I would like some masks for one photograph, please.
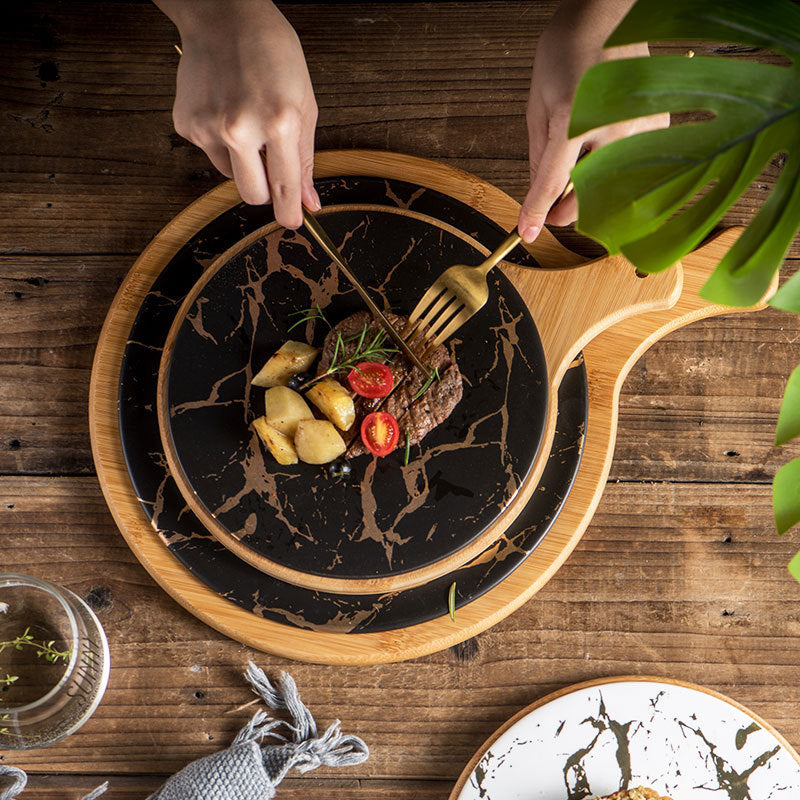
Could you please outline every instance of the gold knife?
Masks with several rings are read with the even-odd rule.
[[[431,370],[420,359],[409,346],[370,297],[365,288],[351,270],[338,249],[321,226],[315,216],[304,207],[303,212],[303,219],[306,227],[315,239],[348,279],[360,295],[373,315],[387,334],[400,349],[425,375],[426,380],[431,377]]]

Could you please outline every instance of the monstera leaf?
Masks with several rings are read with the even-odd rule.
[[[800,225],[800,7],[787,0],[638,0],[606,44],[610,46],[657,40],[709,40],[765,47],[788,58],[785,67],[726,58],[666,56],[605,62],[588,69],[578,88],[571,117],[570,137],[610,123],[662,112],[706,111],[706,119],[641,134],[607,145],[578,162],[572,173],[579,206],[578,229],[604,244],[611,253],[623,253],[640,271],[649,273],[664,270],[698,245],[773,157],[783,153],[786,161],[772,192],[740,238],[722,260],[700,293],[708,300],[734,306],[752,305],[764,296]],[[800,458],[780,468],[773,484],[773,504],[777,530],[782,533],[800,522]],[[789,380],[780,415],[776,445],[800,436],[800,367]],[[773,306],[800,314],[800,270],[786,282],[771,301]],[[800,553],[789,566],[790,572],[800,581]]]
[[[621,252],[643,272],[662,271],[698,245],[775,154],[786,153],[786,163],[773,191],[749,227],[719,265],[701,293],[706,298],[729,305],[752,305],[764,295],[800,224],[800,65],[794,61],[800,54],[800,8],[785,0],[639,0],[606,43],[611,46],[650,40],[705,39],[767,47],[793,59],[792,66],[769,65],[727,58],[669,56],[604,62],[587,71],[576,93],[569,134],[575,136],[602,125],[661,112],[707,111],[714,115],[711,119],[640,134],[608,145],[581,160],[572,173],[579,204],[578,229],[603,243],[611,253]],[[785,294],[797,295],[796,311],[800,311],[800,278]]]

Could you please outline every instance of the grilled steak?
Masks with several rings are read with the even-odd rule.
[[[356,423],[351,432],[352,442],[346,454],[349,458],[368,453],[358,434],[361,421],[370,412],[380,410],[393,414],[398,421],[400,430],[400,446],[405,446],[407,429],[411,445],[419,443],[429,431],[447,419],[462,397],[462,377],[451,350],[445,345],[440,345],[428,360],[429,365],[438,369],[441,380],[433,382],[426,392],[416,400],[412,399],[424,385],[425,379],[420,370],[399,354],[389,364],[394,376],[395,388],[388,398],[369,399],[356,397]],[[368,327],[367,341],[381,329],[368,311],[362,311],[349,316],[333,328],[324,341],[317,374],[325,372],[331,364],[336,346],[337,330],[344,339],[361,336],[365,323]],[[390,322],[401,332],[408,318],[387,313]],[[345,356],[351,356],[358,342],[357,338],[345,342]],[[345,374],[335,376],[348,386]]]

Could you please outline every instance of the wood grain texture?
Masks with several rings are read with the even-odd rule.
[[[359,778],[454,780],[472,753],[505,720],[537,698],[577,681],[622,674],[660,674],[709,686],[731,696],[771,722],[796,748],[800,743],[800,591],[784,568],[797,546],[790,537],[776,538],[769,516],[770,488],[762,485],[620,483],[609,485],[588,532],[567,562],[533,600],[471,643],[412,662],[374,666],[325,668],[254,653],[208,628],[167,598],[139,566],[116,529],[95,479],[2,477],[0,481],[0,528],[9,546],[3,550],[3,565],[62,583],[93,603],[112,643],[112,669],[108,692],[97,713],[78,734],[46,750],[6,754],[6,760],[37,771],[165,774],[227,742],[253,709],[229,713],[252,696],[237,675],[251,656],[270,672],[289,668],[321,724],[340,716],[345,729],[364,737],[372,748],[371,760],[350,773]]]
[[[410,797],[419,800],[442,800],[447,797],[450,781],[390,780],[372,779],[368,781],[357,779],[318,779],[313,773],[305,777],[284,779],[280,787],[280,800],[338,800],[345,797],[351,800],[405,800]],[[27,795],[42,800],[78,800],[106,779],[111,782],[111,788],[106,796],[111,800],[142,800],[162,784],[166,776],[140,776],[132,777],[115,775],[78,776],[32,775],[29,781]]]
[[[39,0],[13,3],[0,56],[7,136],[0,138],[7,192],[0,198],[0,252],[139,252],[162,225],[220,179],[202,152],[176,135],[171,124],[178,37],[173,25],[151,5],[139,3],[74,2],[61,6]],[[289,4],[284,9],[303,41],[320,108],[317,144],[320,149],[357,147],[393,150],[439,159],[474,173],[521,200],[527,189],[528,165],[524,113],[536,40],[552,13],[556,2],[496,2],[412,4]],[[726,225],[746,223],[774,185],[780,171],[772,164],[724,220]],[[691,43],[697,54],[737,55],[714,43]],[[738,56],[761,61],[775,60],[766,52],[751,49]],[[658,46],[653,52],[683,52],[686,46]],[[125,203],[119,203],[119,186],[125,186]]]
[[[15,1],[4,10],[0,72],[4,104],[0,145],[4,168],[0,209],[0,413],[0,568],[15,568],[65,583],[92,601],[112,638],[111,688],[95,718],[76,736],[46,751],[0,754],[0,759],[34,770],[27,798],[76,800],[105,777],[113,779],[109,800],[140,800],[172,771],[226,742],[249,713],[226,713],[248,697],[238,674],[251,651],[226,639],[181,609],[142,570],[114,526],[92,473],[86,414],[91,357],[104,313],[133,258],[169,219],[220,180],[201,152],[174,134],[171,124],[177,33],[148,3]],[[254,654],[269,671],[289,667],[322,724],[335,716],[372,745],[372,760],[355,769],[287,779],[282,797],[445,799],[462,765],[493,730],[528,703],[572,682],[628,672],[666,675],[714,687],[749,706],[800,747],[800,592],[784,570],[800,541],[797,532],[777,539],[771,521],[769,482],[776,468],[800,449],[771,447],[784,380],[797,360],[798,318],[771,311],[700,321],[670,334],[640,358],[624,385],[612,481],[585,537],[552,581],[508,619],[456,648],[406,664],[336,669],[293,664],[273,656]],[[555,7],[555,0],[534,3],[496,2],[416,4],[290,5],[285,10],[303,38],[321,109],[318,146],[387,148],[432,157],[469,170],[521,200],[528,178],[523,115],[535,39]],[[779,168],[773,163],[727,215],[726,224],[746,223],[774,185]],[[653,51],[711,53],[764,62],[772,58],[762,50],[690,42]],[[570,247],[593,257],[600,250],[568,231],[558,232]]]

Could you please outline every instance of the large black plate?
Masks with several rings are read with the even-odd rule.
[[[490,300],[449,342],[463,376],[463,398],[448,419],[412,449],[409,464],[404,467],[402,448],[383,460],[364,455],[353,460],[350,480],[331,479],[325,468],[303,464],[281,466],[265,452],[250,424],[264,412],[263,392],[248,381],[284,340],[300,337],[320,346],[328,329],[322,322],[290,332],[297,311],[320,305],[329,320],[336,322],[363,308],[363,300],[304,233],[278,229],[254,241],[215,269],[178,324],[165,382],[169,432],[188,500],[199,500],[201,522],[215,523],[259,558],[254,565],[276,565],[307,575],[341,579],[387,578],[437,563],[466,546],[496,521],[523,483],[540,445],[547,402],[545,358],[530,313],[508,279],[498,269],[489,276]],[[414,212],[393,213],[368,207],[336,210],[336,199],[323,218],[326,229],[381,306],[406,314],[448,263],[480,263],[482,255],[471,239]],[[375,182],[373,203],[387,198],[383,182]]]
[[[330,631],[371,632],[406,627],[443,614],[448,586],[456,580],[458,607],[479,597],[515,569],[547,533],[566,497],[579,464],[587,407],[585,370],[580,362],[568,372],[560,389],[558,427],[549,462],[533,500],[499,542],[457,572],[415,589],[386,595],[345,596],[307,590],[271,578],[239,560],[212,538],[188,509],[168,472],[160,440],[155,410],[156,381],[161,351],[179,305],[212,258],[265,223],[265,209],[238,206],[219,216],[188,242],[163,270],[142,304],[127,346],[120,377],[120,427],[123,447],[133,485],[146,513],[170,550],[205,584],[237,604],[271,620],[304,628]],[[489,247],[497,245],[504,235],[501,229],[478,212],[440,193],[396,181],[386,182],[362,177],[321,181],[317,186],[326,203],[346,192],[349,199],[374,202],[376,184],[383,189],[384,203],[410,206],[452,224],[458,222]]]

